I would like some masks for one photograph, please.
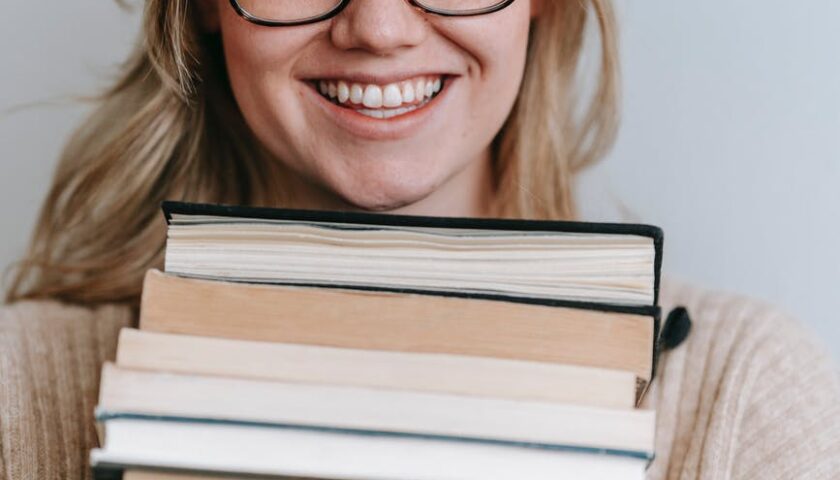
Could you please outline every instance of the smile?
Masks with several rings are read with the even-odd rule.
[[[435,76],[421,76],[383,85],[356,83],[337,79],[312,81],[312,84],[323,97],[332,103],[346,109],[351,109],[360,114],[377,119],[388,119],[404,115],[422,108],[438,95],[446,87],[446,77],[442,75]]]

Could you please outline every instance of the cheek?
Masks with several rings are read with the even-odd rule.
[[[295,95],[295,86],[291,73],[299,53],[312,41],[313,33],[311,29],[274,29],[257,26],[243,20],[234,14],[222,15],[221,25],[225,59],[231,88],[245,120],[258,138],[272,149],[282,149],[286,145],[288,125],[279,125],[280,120],[289,118],[283,111],[290,103],[277,100]]]
[[[467,78],[470,84],[470,102],[468,113],[471,127],[468,131],[473,135],[480,135],[491,138],[498,132],[511,110],[518,96],[527,57],[528,39],[530,28],[530,18],[526,11],[491,20],[488,16],[487,22],[475,22],[465,21],[447,25],[441,31],[468,56],[469,71]],[[505,35],[498,35],[491,32],[505,32]]]
[[[260,84],[265,81],[267,76],[273,75],[279,70],[288,68],[288,57],[294,50],[287,47],[295,38],[286,38],[285,32],[278,30],[269,30],[243,21],[237,17],[228,16],[223,17],[222,26],[222,33],[227,69],[236,94],[243,95],[260,90]]]

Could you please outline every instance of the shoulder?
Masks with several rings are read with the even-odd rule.
[[[34,341],[43,347],[29,353],[41,354],[60,353],[61,349],[51,350],[46,347],[59,347],[74,344],[86,344],[97,345],[112,338],[114,332],[132,322],[132,311],[127,307],[116,305],[104,305],[96,307],[87,307],[64,304],[56,301],[26,301],[0,307],[0,340],[9,346]]]
[[[658,376],[645,403],[658,410],[658,458],[652,470],[653,478],[685,477],[690,478],[763,478],[773,474],[781,477],[829,478],[840,457],[840,374],[822,346],[818,345],[796,320],[770,304],[733,294],[702,289],[673,281],[665,281],[662,287],[662,303],[664,313],[677,306],[685,306],[692,320],[692,331],[682,345],[662,355]]]
[[[0,354],[4,361],[0,365],[4,377],[18,373],[25,373],[37,379],[47,376],[62,378],[73,372],[77,374],[88,370],[113,350],[119,330],[132,323],[132,313],[129,308],[113,305],[107,305],[94,308],[68,305],[53,301],[33,301],[0,307]]]
[[[0,308],[0,479],[85,478],[87,449],[96,441],[92,417],[98,390],[99,371],[103,362],[113,357],[119,330],[132,323],[132,312],[125,307],[111,306],[88,308],[65,305],[57,302],[38,301],[18,303]]]

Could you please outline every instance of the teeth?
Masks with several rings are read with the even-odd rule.
[[[375,85],[369,85],[365,88],[363,101],[363,105],[369,108],[378,108],[382,107],[383,101],[383,94],[382,90],[379,86]]]
[[[424,79],[418,79],[415,85],[415,92],[416,100],[421,101],[424,99],[426,89],[425,87],[426,83]]]
[[[353,84],[350,90],[350,99],[353,104],[362,104],[364,96],[364,91],[359,84]]]
[[[365,115],[368,116],[375,118],[383,119],[384,117],[385,112],[382,110],[360,109],[356,111]]]
[[[323,96],[336,101],[340,104],[346,104],[363,105],[369,108],[394,108],[418,104],[430,98],[443,89],[443,81],[441,77],[433,78],[419,77],[411,80],[381,86],[373,84],[365,85],[343,81],[332,81],[322,80],[317,83],[317,88]]]
[[[342,81],[338,83],[337,92],[337,98],[340,103],[346,103],[350,96],[350,89],[346,82]]]
[[[383,112],[383,118],[386,118],[385,119],[394,117],[405,114],[409,111],[408,107],[402,107],[397,109]],[[416,109],[418,107],[412,107],[412,110]]]
[[[402,95],[404,103],[413,103],[415,100],[415,93],[414,86],[412,82],[405,82],[403,85]]]
[[[381,119],[386,119],[402,115],[417,109],[420,106],[414,105],[401,108],[385,110],[379,109],[358,109],[357,112],[370,117]]]
[[[402,93],[399,87],[395,84],[390,84],[385,87],[384,92],[384,98],[383,105],[390,108],[399,107],[403,102],[403,98]]]

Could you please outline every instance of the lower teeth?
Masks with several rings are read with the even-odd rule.
[[[426,104],[428,102],[424,102],[419,105],[415,105],[393,109],[357,109],[356,112],[373,118],[384,119],[392,118],[398,116],[403,115],[409,112],[413,111]]]

